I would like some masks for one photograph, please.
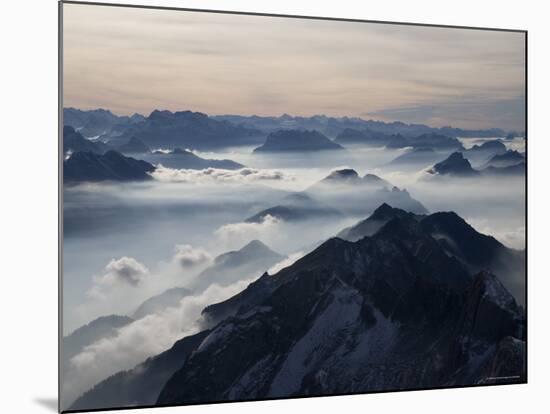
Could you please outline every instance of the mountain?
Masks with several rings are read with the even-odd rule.
[[[206,330],[195,335],[189,336],[178,341],[168,350],[143,362],[133,369],[128,371],[122,371],[104,380],[85,393],[71,405],[70,410],[88,410],[94,408],[106,408],[136,406],[149,406],[154,405],[162,388],[171,375],[181,367],[185,360],[208,335],[210,331]]]
[[[215,168],[231,170],[235,170],[245,168],[245,166],[232,160],[224,159],[207,159],[200,157],[192,152],[180,148],[176,148],[168,152],[157,151],[142,158],[153,164],[161,164],[166,167],[180,169],[200,169]]]
[[[343,150],[343,147],[335,143],[324,135],[316,131],[298,130],[279,130],[268,135],[264,144],[254,149],[254,153],[281,152],[304,152],[330,150]]]
[[[494,156],[506,153],[506,147],[501,140],[491,140],[487,141],[480,145],[476,145],[464,151],[463,152],[464,157],[472,163],[479,165],[485,162]]]
[[[146,300],[141,304],[137,308],[131,317],[136,320],[140,319],[148,315],[157,313],[171,307],[176,307],[182,299],[193,293],[189,289],[182,287],[176,287],[167,290]]]
[[[521,162],[511,166],[503,167],[499,167],[489,166],[480,171],[485,175],[500,176],[505,176],[524,175],[526,171],[526,162]]]
[[[442,161],[434,165],[431,169],[427,171],[429,174],[436,175],[442,175],[460,177],[470,177],[475,176],[479,174],[479,172],[473,169],[469,161],[465,158],[461,152],[453,152],[449,157]]]
[[[405,143],[405,138],[400,135],[388,135],[365,128],[361,130],[346,128],[335,137],[334,142],[343,145],[357,145],[357,144],[373,146],[386,146],[390,141],[396,145],[397,145],[397,141]]]
[[[119,135],[110,136],[111,141],[125,142],[133,136],[139,139],[151,148],[185,148],[201,150],[206,150],[243,145],[256,145],[262,142],[264,136],[259,131],[240,126],[224,121],[215,120],[204,113],[188,111],[180,111],[176,112],[155,110],[141,122],[135,124]]]
[[[117,148],[118,151],[124,154],[147,154],[151,153],[151,149],[146,145],[142,141],[135,137],[131,137],[128,142],[122,145]]]
[[[336,209],[342,213],[354,216],[364,216],[370,214],[381,204],[386,203],[410,211],[421,214],[427,213],[427,209],[418,201],[411,196],[406,189],[400,189],[387,181],[374,174],[367,174],[362,177],[353,169],[346,168],[333,171],[327,176],[305,190],[306,194],[327,206]]]
[[[86,111],[73,108],[63,108],[63,121],[64,125],[68,125],[74,127],[86,137],[94,137],[119,131],[141,122],[145,119],[142,115],[136,114],[129,116],[120,116],[114,115],[111,111],[103,109],[88,110]]]
[[[464,148],[461,142],[453,136],[450,136],[435,132],[431,132],[423,134],[417,136],[409,137],[404,145],[396,143],[390,143],[389,147],[398,147],[409,146],[417,148],[425,148],[427,147],[442,150],[463,150]]]
[[[448,156],[448,151],[437,151],[431,148],[419,147],[417,148],[413,148],[398,156],[388,163],[387,165],[397,167],[401,170],[411,170],[416,171],[433,165],[444,157]]]
[[[71,358],[80,353],[87,346],[99,340],[110,337],[115,335],[118,329],[131,323],[133,319],[127,316],[111,315],[98,318],[87,324],[77,329],[68,336],[63,337],[62,344],[62,368],[64,372],[68,368]]]
[[[412,137],[433,132],[451,137],[503,137],[507,134],[503,130],[496,128],[481,130],[467,130],[449,127],[434,128],[421,124],[409,124],[401,122],[388,122],[369,120],[356,117],[330,117],[323,115],[316,115],[308,117],[293,116],[285,114],[279,117],[271,116],[256,116],[226,115],[212,116],[217,120],[227,121],[240,126],[256,129],[266,133],[282,129],[316,130],[331,138],[336,137],[347,129],[359,131],[368,131],[373,134],[379,133],[387,136],[396,135],[402,135],[406,137]]]
[[[343,214],[336,209],[320,202],[304,192],[290,193],[282,199],[280,204],[264,209],[245,220],[245,222],[252,223],[262,223],[268,215],[269,216],[285,221],[289,222],[325,218],[340,218]]]
[[[152,179],[148,173],[154,171],[155,167],[147,162],[124,156],[118,152],[110,150],[104,154],[100,155],[90,152],[76,152],[63,162],[63,176],[65,182],[100,181],[139,181]]]
[[[272,250],[259,240],[253,240],[239,250],[227,252],[216,257],[213,264],[198,275],[190,285],[194,290],[202,290],[214,283],[224,286],[229,285],[243,279],[262,274],[275,264],[281,261],[285,257]]]
[[[451,254],[467,266],[472,273],[488,269],[497,274],[506,287],[514,296],[519,304],[523,305],[525,301],[525,251],[511,249],[505,246],[493,237],[478,232],[463,219],[454,212],[439,212],[426,217],[421,222],[423,229],[439,242],[448,254]]]
[[[85,138],[71,126],[63,126],[63,150],[64,154],[68,154],[81,151],[88,152],[92,152],[98,154],[103,154],[109,150],[109,146],[103,142],[98,140],[93,141]]]
[[[433,216],[429,224],[440,223],[443,216],[429,215],[421,221],[407,214],[389,220],[374,234],[353,242],[332,238],[310,253],[274,275],[265,274],[238,294],[223,302],[208,307],[202,312],[208,324],[201,333],[179,340],[173,348],[144,362],[132,370],[119,373],[97,385],[74,403],[71,409],[86,409],[106,407],[111,405],[128,406],[148,403],[163,405],[337,394],[387,390],[443,387],[487,383],[525,383],[525,313],[492,271],[472,273],[460,260],[446,252],[443,244],[431,235],[429,227],[421,223]],[[381,206],[377,214],[393,214],[387,206]]]
[[[493,167],[497,168],[510,167],[525,162],[525,156],[519,152],[514,150],[509,150],[503,153],[495,155],[487,161],[483,168]]]
[[[428,132],[414,136],[405,136],[401,134],[396,134],[388,135],[380,132],[376,132],[369,129],[358,130],[346,129],[335,138],[335,143],[346,144],[359,144],[371,146],[384,146],[390,148],[403,148],[407,147],[420,148],[427,148],[443,150],[462,150],[463,146],[458,139],[434,132]]]
[[[388,222],[396,218],[400,219],[407,218],[418,222],[423,230],[438,242],[447,254],[456,258],[472,273],[476,273],[488,269],[498,274],[501,280],[519,304],[524,304],[525,292],[524,284],[525,276],[525,252],[508,248],[493,237],[478,232],[463,219],[454,212],[440,212],[429,215],[421,215],[415,214],[383,204],[374,211],[372,215],[352,226],[341,231],[337,236],[347,241],[356,241],[373,235]]]

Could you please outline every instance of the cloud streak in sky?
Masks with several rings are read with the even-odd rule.
[[[430,122],[435,126],[523,128],[521,105],[517,116],[511,119],[497,110],[501,102],[524,98],[524,35],[520,33],[363,23],[358,23],[251,16],[85,6],[66,4],[64,8],[64,105],[83,109],[105,107],[122,114],[137,112],[148,114],[155,108],[176,110],[191,109],[213,114],[278,115],[284,113],[299,115],[323,114],[337,116],[354,116],[394,109],[445,105],[453,100],[460,104],[436,117],[422,117],[422,112],[415,115],[418,122]],[[469,119],[467,104],[474,96],[479,106],[477,119]]]

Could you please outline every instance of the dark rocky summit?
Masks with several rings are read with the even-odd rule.
[[[442,175],[460,177],[470,177],[479,175],[478,171],[473,169],[469,161],[464,157],[462,153],[458,152],[453,152],[449,157],[442,161],[434,165],[428,172],[429,174],[436,175]]]
[[[111,150],[102,155],[91,152],[74,152],[63,164],[63,175],[65,183],[91,181],[140,181],[153,179],[148,173],[154,171],[155,167],[147,162],[122,155],[118,152]]]

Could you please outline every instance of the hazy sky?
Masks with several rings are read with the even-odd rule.
[[[147,115],[154,109],[202,111],[209,114],[306,115],[320,114],[425,123],[435,126],[449,125],[468,128],[497,127],[524,130],[524,34],[518,33],[280,18],[64,4],[64,105],[87,109],[102,107],[119,114],[141,113]]]

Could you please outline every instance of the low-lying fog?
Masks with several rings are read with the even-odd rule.
[[[286,222],[270,216],[259,222],[244,221],[263,209],[277,205],[289,193],[306,189],[340,166],[354,168],[359,174],[374,173],[401,188],[405,188],[430,211],[455,211],[479,231],[493,236],[509,247],[523,249],[525,244],[525,183],[523,177],[507,177],[460,179],[433,179],[420,169],[413,173],[387,164],[406,150],[362,148],[350,150],[335,157],[328,154],[273,156],[251,154],[251,148],[240,148],[218,153],[196,153],[203,158],[231,159],[247,166],[247,170],[178,170],[158,168],[151,182],[125,184],[85,184],[64,189],[64,335],[100,316],[113,314],[131,315],[143,300],[176,286],[186,286],[220,254],[241,248],[252,240],[259,240],[285,258],[270,270],[270,274],[290,264],[322,242],[363,217],[346,216],[314,219],[301,222]],[[196,331],[201,309],[210,303],[223,300],[243,289],[249,281],[260,276],[260,272],[254,275],[243,274],[241,281],[225,287],[213,286],[182,303],[176,314],[164,314],[162,322],[150,316],[121,330],[115,341],[96,344],[75,359],[73,369],[86,369],[86,375],[75,374],[64,386],[68,403],[97,382],[118,370],[130,368],[147,357],[168,347],[184,333]],[[508,147],[523,151],[520,139],[507,142]],[[464,140],[469,147],[480,140]]]

